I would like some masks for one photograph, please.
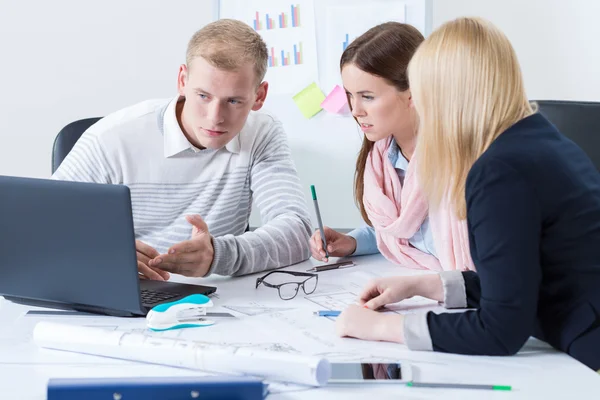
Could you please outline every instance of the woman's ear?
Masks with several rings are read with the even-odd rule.
[[[404,92],[406,94],[406,98],[407,108],[414,108],[414,103],[412,98],[412,94],[410,90],[411,89],[409,89]]]
[[[414,108],[414,105],[412,99],[412,94],[409,88],[407,90],[400,92],[399,93],[399,97],[402,104],[405,109]]]

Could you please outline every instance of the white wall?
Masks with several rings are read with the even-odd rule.
[[[600,46],[598,42],[600,35],[600,1],[591,0],[434,0],[433,15],[433,25],[434,29],[445,22],[461,16],[478,16],[488,19],[504,31],[511,41],[517,53],[524,75],[529,99],[583,100],[600,102]]]
[[[80,118],[99,116],[148,98],[169,97],[175,94],[177,68],[184,59],[185,48],[191,34],[215,17],[215,0],[0,0],[0,49],[2,56],[0,67],[0,174],[49,178],[51,148],[55,135],[65,124]],[[433,0],[433,26],[462,15],[477,15],[489,19],[506,32],[516,49],[524,71],[528,93],[531,99],[570,99],[600,101],[600,51],[597,41],[600,36],[600,1],[587,0]],[[297,113],[291,99],[272,96],[266,105],[281,117],[288,132],[295,160],[308,197],[310,184],[316,183],[325,224],[340,228],[352,228],[361,222],[352,198],[352,180],[355,156],[362,139],[351,119],[321,114],[311,120],[305,120]],[[258,224],[258,217],[253,214],[252,225]]]
[[[49,177],[51,172],[51,147],[56,134],[65,124],[80,118],[105,115],[120,108],[149,98],[170,97],[176,95],[176,78],[179,65],[184,62],[187,42],[194,32],[213,19],[213,0],[84,0],[0,0],[0,50],[2,54],[0,68],[0,174],[39,177]]]
[[[303,117],[289,95],[269,95],[265,107],[281,119],[289,138],[292,154],[309,203],[309,211],[316,227],[316,220],[309,190],[311,183],[316,186],[323,223],[334,228],[350,229],[364,224],[353,198],[353,182],[356,160],[362,142],[363,134],[350,114],[343,116],[333,115],[323,111],[308,120]],[[327,94],[332,89],[334,84],[331,77],[339,77],[339,53],[332,54],[327,38],[328,8],[343,6],[351,8],[365,5],[367,0],[315,0],[315,18],[320,88]],[[393,4],[392,10],[396,10],[399,3],[405,6],[405,20],[424,32],[430,28],[431,22],[427,17],[426,6],[431,0],[368,0],[368,4],[377,9],[388,3]],[[251,217],[250,223],[253,227],[259,224],[258,214],[254,213]],[[349,25],[364,26],[364,21],[350,21]],[[380,21],[399,17],[391,12]],[[376,13],[374,17],[369,16],[369,21],[378,20],[381,16]],[[312,82],[298,81],[302,88]],[[271,82],[273,88],[278,82]]]

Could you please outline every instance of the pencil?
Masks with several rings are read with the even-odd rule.
[[[461,389],[473,389],[494,390],[509,391],[512,389],[511,386],[494,385],[476,384],[464,384],[442,383],[436,383],[414,382],[408,382],[406,385],[410,387],[436,388]]]
[[[320,232],[324,250],[327,258],[329,258],[329,254],[327,248],[327,244],[323,226],[321,217],[317,198],[316,194],[316,190],[314,185],[311,185],[311,190],[313,201],[314,206],[318,224]]]

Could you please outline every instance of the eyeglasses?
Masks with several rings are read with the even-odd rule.
[[[279,295],[282,300],[290,300],[297,296],[300,286],[306,295],[313,293],[316,289],[318,281],[318,275],[310,273],[290,271],[272,271],[261,277],[257,278],[256,283],[256,289],[262,283],[264,286],[272,288],[277,288]],[[289,282],[292,276],[301,277],[308,277],[304,280],[299,282]],[[265,281],[268,277],[270,282]]]

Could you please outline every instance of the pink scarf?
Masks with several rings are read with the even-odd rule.
[[[407,169],[403,186],[400,182],[397,172],[387,156],[393,137],[375,142],[367,158],[364,179],[364,191],[363,200],[367,214],[375,230],[379,250],[390,261],[410,268],[440,271],[445,270],[475,270],[470,254],[466,220],[460,221],[447,208],[447,202],[441,205],[438,210],[429,214],[430,224],[438,258],[417,249],[409,244],[409,239],[413,237],[427,216],[429,209],[427,201],[418,184],[413,160]]]

